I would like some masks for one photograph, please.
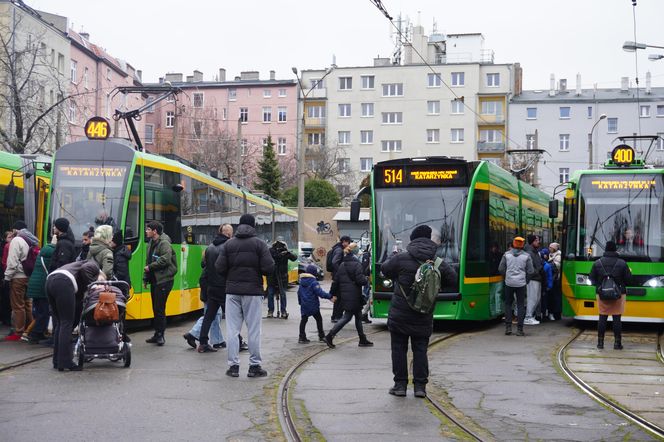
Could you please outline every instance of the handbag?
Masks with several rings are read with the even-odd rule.
[[[119,319],[119,310],[116,301],[116,293],[107,289],[99,293],[99,298],[94,310],[93,317],[97,323],[117,322]]]

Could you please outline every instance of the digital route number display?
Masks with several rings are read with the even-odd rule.
[[[465,165],[412,165],[376,167],[374,170],[374,181],[377,187],[414,187],[425,186],[429,187],[444,186],[467,186],[467,170]]]
[[[110,127],[109,122],[105,119],[101,117],[91,117],[86,123],[84,129],[87,138],[91,140],[105,140],[109,137],[110,133]]]
[[[623,167],[632,165],[635,159],[634,150],[632,147],[625,144],[614,147],[611,156],[612,161],[615,165]]]

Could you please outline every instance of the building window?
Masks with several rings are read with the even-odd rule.
[[[200,139],[202,134],[202,121],[194,121],[193,124],[193,134],[195,139]]]
[[[562,119],[569,119],[571,115],[571,108],[569,107],[560,107],[559,110],[559,118]]]
[[[659,151],[664,151],[664,133],[658,133],[659,138],[657,141],[656,150]]]
[[[455,99],[451,101],[451,113],[454,114],[464,114],[464,104],[461,100]]]
[[[643,118],[649,118],[650,116],[650,106],[648,105],[641,105],[640,108],[640,117]]]
[[[569,151],[570,134],[560,134],[559,137],[559,150],[562,151]]]
[[[401,152],[402,148],[402,144],[401,140],[385,140],[381,141],[381,151],[384,152]]]
[[[564,183],[569,181],[569,168],[559,168],[559,180],[560,184]]]
[[[234,88],[230,88],[228,91],[228,97],[229,101],[235,101],[237,97],[237,90]]]
[[[246,138],[242,138],[244,139],[241,139],[240,144],[241,156],[245,156],[247,155],[248,147],[248,141]]]
[[[373,144],[373,130],[362,130],[361,132],[360,130],[361,138],[361,144]]]
[[[618,118],[607,118],[608,133],[617,133],[618,131]]]
[[[287,107],[278,107],[278,122],[286,122],[287,120]]]
[[[397,96],[403,96],[403,84],[401,83],[391,83],[389,84],[383,84],[382,87],[382,94],[384,97]]]
[[[202,108],[204,103],[204,98],[203,93],[194,93],[193,96],[193,107],[196,108]]]
[[[111,69],[108,67],[107,66],[106,73],[106,79],[110,81],[111,81]]]
[[[339,131],[338,134],[338,144],[341,145],[347,145],[351,144],[351,132],[349,131]]]
[[[154,97],[150,96],[146,98],[146,104],[148,104],[148,105],[154,101],[155,99]],[[147,113],[154,113],[154,105],[150,105],[146,110]]]
[[[361,103],[361,116],[364,117],[373,117],[374,115],[374,103]]]
[[[239,111],[240,115],[239,116],[240,121],[243,123],[247,123],[248,121],[248,108],[246,107],[241,107]]]
[[[528,119],[532,120],[537,119],[537,108],[535,107],[531,107],[526,109],[527,111],[527,119]]]
[[[440,130],[438,129],[428,129],[426,130],[427,138],[427,143],[439,143],[440,141]]]
[[[386,112],[382,113],[382,123],[385,124],[402,124],[403,122],[403,116],[402,112]]]
[[[451,142],[454,143],[460,143],[464,142],[464,129],[462,128],[454,128],[456,129],[451,129]]]
[[[657,113],[656,114],[657,117],[664,117],[664,105],[657,105],[656,110]]]
[[[503,134],[501,130],[493,129],[489,129],[485,130],[480,130],[479,137],[479,142],[490,143],[499,143],[503,142]]]
[[[308,133],[308,144],[311,145],[323,145],[324,143],[324,134],[319,132],[315,133]]]
[[[526,137],[526,148],[530,150],[535,149],[536,147],[536,138],[535,134],[527,134]]]
[[[432,100],[434,101],[427,101],[427,113],[430,115],[439,115],[440,113],[440,101],[436,100]]]
[[[588,106],[587,109],[587,118],[591,119],[592,117],[593,119],[593,108],[592,106]]]
[[[71,60],[70,75],[71,82],[75,84],[77,81],[77,63],[75,60]]]
[[[145,133],[144,140],[146,144],[153,144],[154,142],[154,125],[152,124],[146,124],[145,127]]]
[[[438,73],[430,73],[428,74],[427,75],[427,86],[430,87],[440,87],[441,85],[441,81],[440,74]]]
[[[272,120],[272,111],[271,107],[263,107],[262,112],[263,110],[263,121],[264,123],[271,122]]]
[[[339,104],[338,109],[339,107],[339,117],[350,117],[351,115],[351,104]]]
[[[352,77],[339,77],[339,89],[342,90],[352,90]]]
[[[350,159],[348,158],[339,158],[338,161],[338,172],[341,173],[346,173],[350,171]]]
[[[271,96],[271,90],[269,89],[264,89],[263,93],[263,97],[266,98],[270,98]]]
[[[281,97],[286,97],[287,95],[286,89],[284,88],[282,88],[278,90],[278,96]]]
[[[316,78],[311,78],[310,81],[311,89],[323,89],[324,87],[324,82],[322,79]]]
[[[490,87],[496,87],[500,86],[500,74],[498,73],[488,73],[486,74],[487,82],[487,86]]]
[[[307,114],[309,118],[325,118],[325,106],[309,106],[307,109]]]
[[[83,80],[84,86],[85,89],[89,89],[89,83],[88,78],[89,80],[88,74],[89,72],[87,66],[84,70]]]
[[[362,88],[363,89],[374,89],[375,87],[375,78],[372,74],[371,76],[361,76]]]
[[[465,84],[465,73],[463,72],[452,72],[451,75],[451,86],[464,86]]]
[[[166,128],[172,128],[174,125],[175,116],[174,111],[167,111],[166,114]]]
[[[490,115],[503,115],[503,107],[502,102],[498,101],[483,101],[481,104],[481,114]]]
[[[222,109],[222,118],[223,120],[227,120],[227,108],[225,107],[223,108]]]
[[[64,55],[60,53],[58,53],[58,72],[65,74],[64,70],[65,66],[64,64],[65,62]]]
[[[279,139],[278,137],[277,148],[277,154],[282,156],[287,154],[286,153],[286,138],[284,137],[280,137]]]
[[[367,158],[360,158],[360,171],[363,172],[370,172],[372,168],[373,164],[373,158],[369,157],[365,157]]]

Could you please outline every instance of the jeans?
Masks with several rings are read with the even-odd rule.
[[[534,317],[541,298],[541,282],[531,280],[527,285],[527,298],[526,317],[530,318]]]
[[[49,303],[47,298],[34,298],[32,308],[33,316],[35,323],[31,333],[34,334],[39,334],[43,335],[47,330],[50,314],[49,307]]]
[[[320,311],[319,311],[312,315],[316,322],[317,328],[318,333],[319,337],[324,337],[325,333],[323,328],[323,324],[322,317]],[[308,321],[309,316],[303,315],[301,318],[299,329],[299,337],[306,337],[306,333],[305,329]]]
[[[221,308],[223,300],[222,296],[224,291],[223,289],[217,287],[209,286],[207,292],[208,296],[202,324],[200,331],[200,342],[202,346],[208,344],[208,334],[212,325],[216,322],[217,323],[216,328],[222,340],[219,342],[223,342],[223,336],[221,336],[221,331],[219,327],[219,322],[221,315]]]
[[[350,311],[344,310],[343,315],[330,331],[329,334],[334,337],[351,319],[354,315],[355,321],[355,326],[359,336],[361,337],[364,336],[362,322],[361,318],[362,314],[362,309],[361,306],[358,310]]]
[[[173,281],[169,281],[158,285],[156,284],[151,284],[150,291],[151,291],[152,305],[154,316],[153,325],[155,330],[155,334],[159,334],[163,335],[166,327],[166,305],[168,297],[173,286]]]
[[[518,328],[521,329],[523,328],[525,313],[525,308],[524,303],[526,295],[526,286],[518,287],[512,287],[505,285],[505,291],[504,289],[505,298],[504,303],[505,323],[511,327],[513,314],[512,306],[514,301],[514,295],[516,294]]]
[[[274,301],[274,297],[277,292],[279,292],[280,310],[282,314],[288,311],[286,310],[287,304],[286,291],[278,287],[268,286],[268,312],[274,312],[274,308],[275,306]]]
[[[429,341],[429,336],[411,336],[391,331],[391,348],[392,368],[395,384],[406,386],[408,382],[408,365],[407,361],[408,341],[410,339],[413,356],[413,383],[416,385],[425,385],[428,381],[428,373],[429,375],[427,350]]]
[[[241,295],[227,294],[226,299],[226,318],[228,361],[228,366],[239,365],[239,338],[242,322],[246,322],[248,333],[248,344],[250,356],[249,361],[251,365],[260,365],[262,361],[260,351],[261,347],[262,305],[262,296],[258,295]]]
[[[210,326],[209,331],[209,339],[213,346],[214,345],[224,342],[223,335],[221,331],[221,312],[218,310],[216,315]],[[192,335],[197,339],[200,340],[200,333],[204,318],[204,314],[197,321],[194,325],[189,332]],[[206,302],[204,312],[207,310],[207,304]]]
[[[60,369],[68,368],[73,365],[73,356],[71,340],[75,313],[76,309],[75,304],[75,289],[73,284],[69,278],[64,275],[57,274],[47,279],[46,288],[48,299],[51,306],[53,317],[53,337],[54,341],[53,366]]]

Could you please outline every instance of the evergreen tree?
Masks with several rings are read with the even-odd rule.
[[[264,147],[263,152],[263,157],[259,164],[258,181],[256,184],[256,188],[272,198],[278,199],[280,198],[281,176],[281,171],[274,152],[274,145],[270,136],[268,136],[267,143]]]

